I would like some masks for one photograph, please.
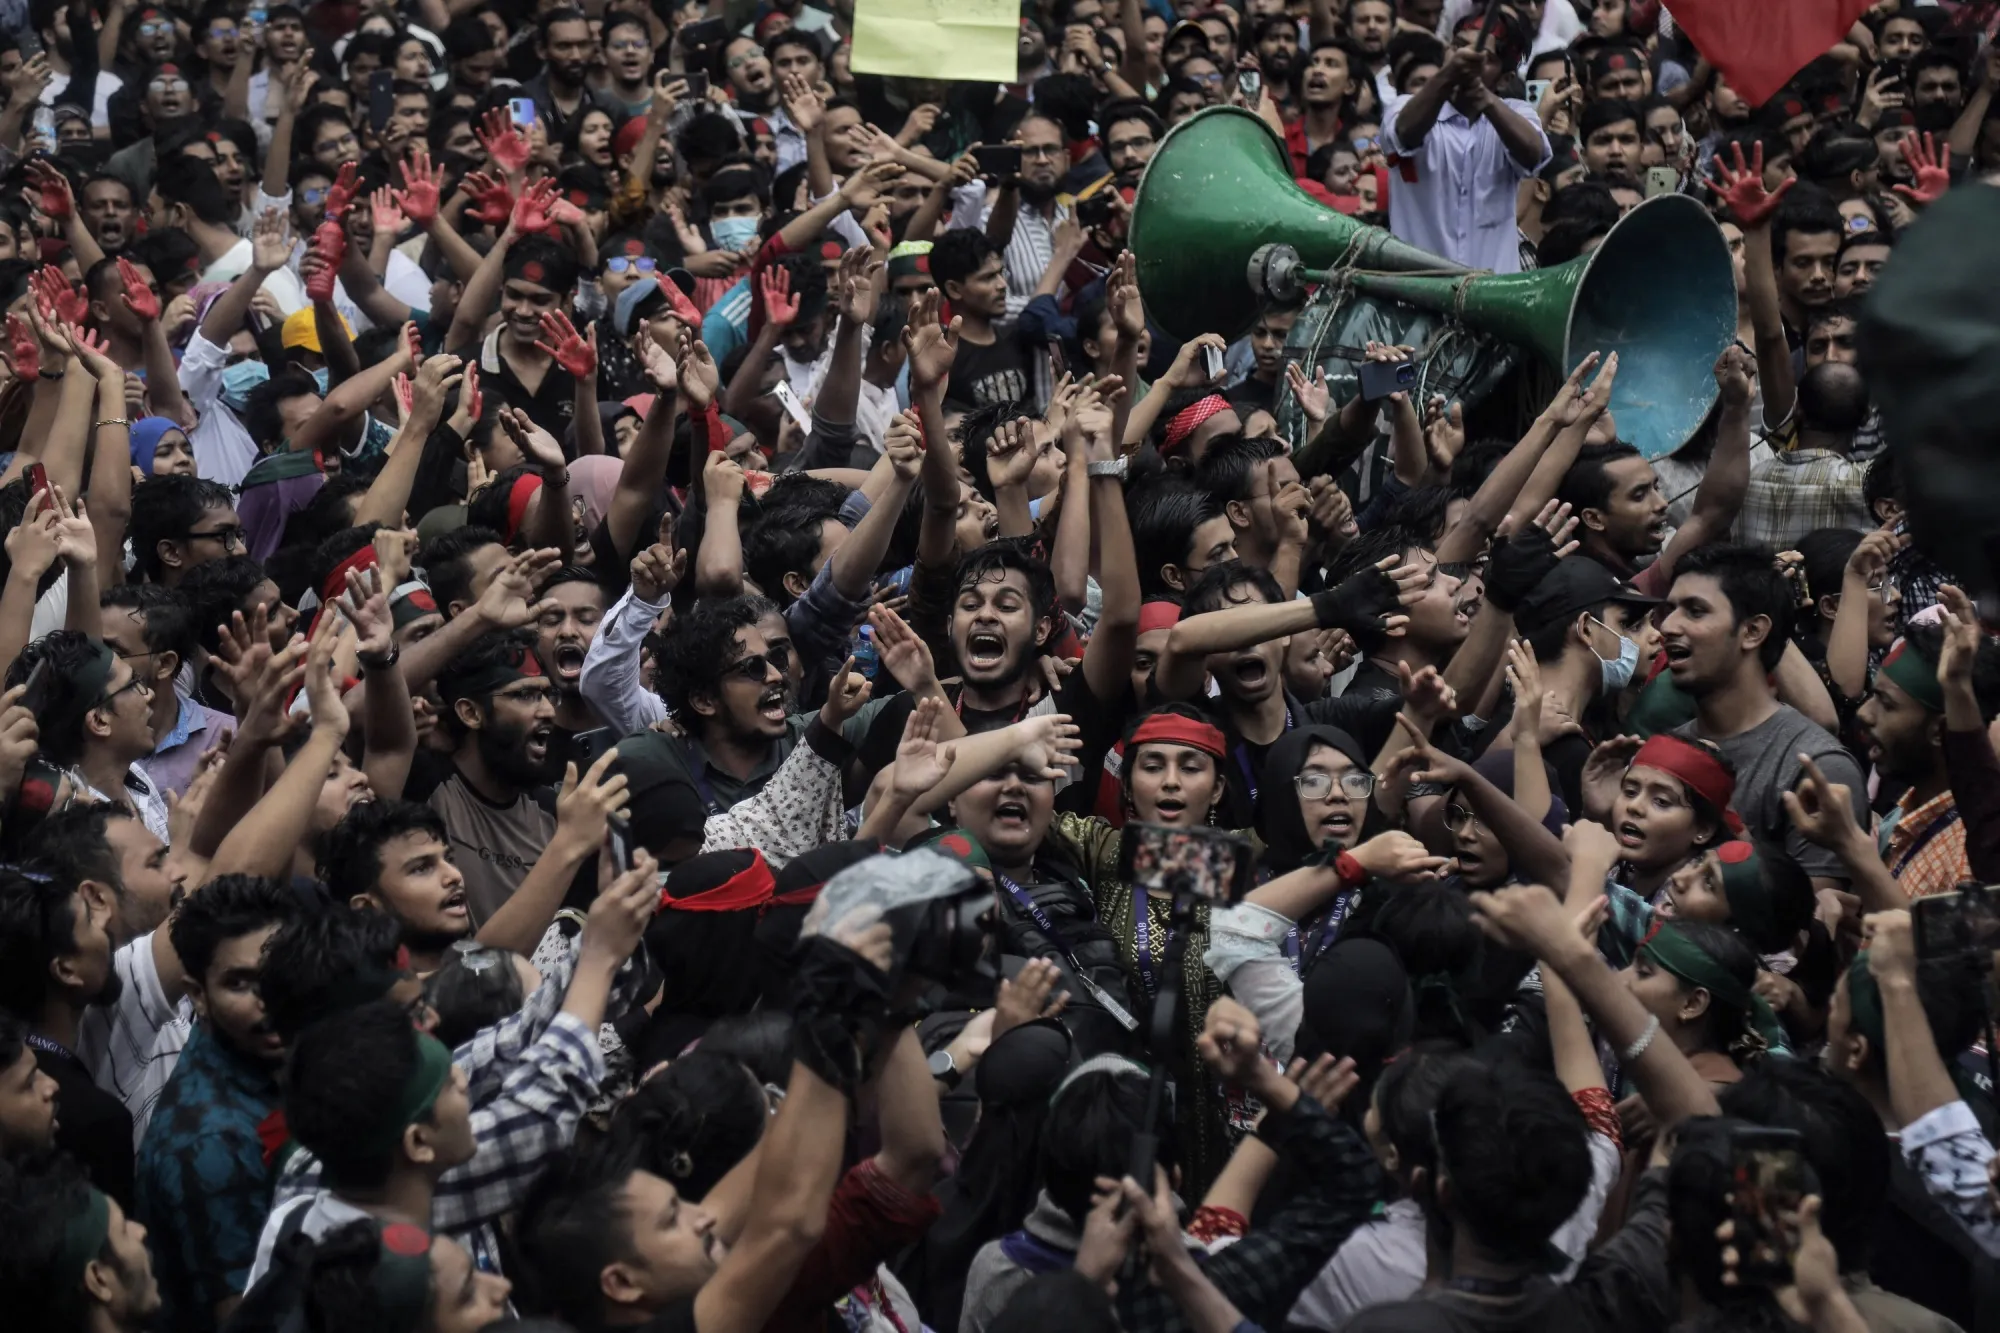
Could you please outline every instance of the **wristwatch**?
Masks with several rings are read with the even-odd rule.
[[[958,1069],[954,1058],[949,1049],[940,1049],[929,1056],[927,1061],[930,1074],[949,1091],[956,1089],[962,1078],[962,1073]]]
[[[364,671],[375,670],[385,670],[395,665],[399,658],[400,651],[398,647],[392,644],[391,648],[384,654],[357,653],[357,662]]]
[[[1090,462],[1086,464],[1086,474],[1090,477],[1114,477],[1122,481],[1128,476],[1128,459],[1122,455],[1114,460]]]

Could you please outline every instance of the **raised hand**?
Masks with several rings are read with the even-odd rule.
[[[471,215],[489,225],[503,225],[513,215],[514,197],[506,184],[481,171],[469,171],[465,175],[460,186],[472,202]]]
[[[120,298],[133,316],[144,323],[159,320],[161,309],[158,295],[135,264],[129,258],[119,256],[117,263],[121,284]]]
[[[782,265],[773,263],[764,268],[758,279],[759,292],[767,322],[776,329],[788,328],[797,320],[801,306],[801,298],[792,293],[789,270]]]
[[[1308,380],[1299,362],[1287,362],[1284,371],[1286,383],[1310,427],[1317,428],[1331,415],[1332,408],[1331,393],[1323,367],[1316,367],[1313,378]]]
[[[962,319],[955,315],[948,328],[939,324],[939,293],[934,289],[921,294],[912,305],[903,335],[913,387],[922,390],[936,387],[947,379],[957,352]]]
[[[385,186],[377,189],[370,195],[371,209],[371,228],[374,236],[394,238],[400,234],[405,224],[404,216],[396,203],[395,192]]]
[[[89,298],[69,282],[59,269],[46,265],[37,270],[32,281],[37,297],[37,307],[45,324],[52,324],[58,321],[80,325],[89,321]],[[122,277],[129,260],[121,260],[120,271]]]
[[[75,210],[73,193],[67,177],[50,163],[39,159],[30,159],[25,164],[25,171],[33,185],[38,189],[39,210],[52,221],[62,221],[72,216]]]
[[[1068,1004],[1068,991],[1058,989],[1062,979],[1061,969],[1048,959],[1034,958],[1027,961],[1016,976],[1001,982],[996,996],[992,1038],[996,1040],[1008,1031],[1027,1023],[1057,1017]],[[932,700],[927,702],[937,703],[941,712],[942,701]]]
[[[1747,166],[1741,144],[1732,144],[1733,166],[1723,163],[1718,153],[1714,163],[1716,174],[1710,184],[1736,221],[1744,230],[1754,230],[1766,222],[1795,182],[1795,178],[1789,178],[1775,191],[1768,191],[1764,184],[1764,155],[1762,143],[1757,143]]]
[[[512,123],[507,109],[496,107],[488,111],[475,133],[493,163],[506,173],[516,175],[523,171],[529,159],[531,147],[527,139]]]
[[[349,570],[346,575],[346,589],[336,600],[337,608],[356,632],[358,651],[368,654],[386,654],[392,649],[394,624],[388,601],[391,586],[380,570],[371,568],[366,570]]]
[[[479,617],[479,622],[494,629],[514,629],[534,623],[544,611],[558,609],[554,601],[536,601],[531,569],[547,562],[540,553],[531,551],[513,558],[503,566],[474,605],[471,612]]]
[[[53,532],[57,557],[74,566],[93,567],[98,559],[94,530],[84,512],[83,500],[80,496],[73,506],[68,502],[61,487],[52,485],[47,502],[54,517]]]
[[[1974,660],[1984,637],[1974,609],[1967,595],[1955,585],[1946,584],[1939,589],[1939,597],[1943,607],[1943,638],[1938,665],[1939,682],[1948,687],[1956,685],[1970,687]]]
[[[17,378],[27,381],[36,381],[40,375],[41,344],[33,328],[19,315],[9,314],[6,319],[10,363]]]
[[[329,188],[325,202],[325,215],[334,219],[344,219],[359,192],[357,169],[353,162],[343,163],[333,185]]]
[[[913,694],[921,696],[934,693],[937,681],[933,656],[923,640],[894,609],[877,603],[867,614],[881,665],[890,672],[891,677]]]
[[[688,553],[685,549],[677,551],[657,542],[638,554],[630,564],[630,580],[633,593],[637,600],[657,604],[670,595],[685,574]]]
[[[452,355],[439,355],[425,359],[418,369],[412,382],[411,414],[428,433],[428,423],[434,424],[443,413],[444,403],[454,389],[460,388],[469,364]]]
[[[499,414],[499,424],[515,443],[529,463],[541,471],[560,473],[565,465],[560,443],[548,432],[535,423],[527,414],[511,407],[501,407]]]
[[[1733,343],[1722,352],[1713,371],[1724,404],[1736,408],[1747,407],[1751,399],[1752,385],[1757,372],[1755,357],[1739,344]]]
[[[680,390],[695,411],[704,411],[716,401],[721,387],[719,370],[706,344],[696,337],[684,332],[681,336],[677,361],[677,374]]]
[[[553,224],[551,210],[555,200],[556,188],[553,178],[545,177],[531,184],[515,202],[511,217],[511,226],[517,232],[524,234],[536,234],[547,231]]]
[[[1899,145],[1901,153],[1912,170],[1914,186],[1896,185],[1893,190],[1919,206],[1926,206],[1943,197],[1951,185],[1950,171],[1951,151],[1948,142],[1942,149],[1938,148],[1932,133],[1926,132],[1920,135],[1906,136]]]
[[[291,243],[288,220],[285,213],[277,209],[266,209],[254,221],[252,235],[252,266],[262,272],[274,272],[285,267],[291,256]]]
[[[577,380],[586,380],[595,375],[598,363],[595,327],[590,327],[588,339],[579,335],[568,317],[557,311],[543,314],[541,322],[542,330],[549,342],[536,341],[535,348],[546,353],[565,371]]]
[[[822,123],[826,112],[826,103],[811,83],[798,74],[788,72],[781,80],[781,93],[787,114],[802,133],[809,134]]]
[[[586,854],[604,841],[609,819],[624,812],[629,803],[628,778],[623,774],[608,773],[619,757],[616,749],[608,749],[580,777],[575,763],[568,763],[556,801],[556,830],[552,840],[562,840],[576,855]]]
[[[380,571],[385,588],[393,594],[395,588],[408,579],[412,570],[414,554],[420,542],[414,530],[384,527],[376,530],[371,543],[376,553],[376,569]]]
[[[1067,714],[1049,714],[1027,719],[1014,725],[1017,737],[1015,752],[1020,762],[1032,775],[1055,781],[1068,776],[1069,770],[1078,762],[1082,743],[1080,730]]]
[[[1865,848],[1872,854],[1872,844],[1855,819],[1850,790],[1843,784],[1832,782],[1809,756],[1801,753],[1798,758],[1804,776],[1795,789],[1782,793],[1781,800],[1793,826],[1808,841],[1838,853],[1845,849],[1858,853]]]
[[[872,687],[868,679],[855,670],[856,660],[851,655],[834,675],[829,685],[827,698],[819,713],[819,720],[830,730],[838,732],[845,722],[855,715],[872,694]]]
[[[338,278],[338,271],[345,258],[348,243],[344,227],[329,217],[315,232],[311,257],[314,262],[309,272],[303,261],[300,268],[305,275],[305,288],[308,299],[316,304],[332,302]]]
[[[412,224],[427,229],[437,218],[446,171],[442,163],[433,168],[427,150],[420,146],[398,164],[405,188],[393,192],[396,203]]]
[[[1232,998],[1225,996],[1214,1001],[1208,1009],[1203,1031],[1197,1039],[1199,1053],[1219,1079],[1231,1085],[1244,1086],[1259,1081],[1260,1074],[1268,1073],[1261,1045],[1261,1029],[1257,1020],[1249,1010]]]
[[[938,740],[938,731],[944,707],[943,701],[935,696],[920,699],[910,714],[892,767],[891,788],[904,801],[914,800],[938,785],[949,773],[956,756],[956,745]]]

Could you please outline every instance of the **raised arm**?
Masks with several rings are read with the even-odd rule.
[[[452,355],[427,357],[417,371],[412,384],[410,408],[381,469],[355,508],[353,522],[357,526],[373,522],[396,528],[402,525],[426,441],[442,416],[446,398],[456,390],[468,395],[477,394],[477,366]],[[405,338],[414,331],[414,325],[405,325]]]
[[[478,931],[478,943],[524,956],[531,956],[553,921],[581,865],[604,844],[609,820],[621,814],[629,803],[627,776],[610,772],[618,757],[615,749],[607,749],[580,777],[575,763],[569,763],[556,800],[556,827],[544,849],[515,891]]]
[[[224,837],[210,864],[211,877],[235,872],[281,878],[289,875],[295,850],[308,840],[313,813],[327,772],[347,734],[350,718],[331,671],[340,617],[323,616],[306,654],[303,678],[311,709],[310,734],[304,746],[291,758],[278,779],[249,812]]]
[[[1794,182],[1788,179],[1774,192],[1764,188],[1764,155],[1761,143],[1755,146],[1747,166],[1740,145],[1732,145],[1733,166],[1715,158],[1716,177],[1710,182],[1743,232],[1746,270],[1746,296],[1755,340],[1757,367],[1762,380],[1765,429],[1774,431],[1790,417],[1797,397],[1790,348],[1785,331],[1775,268],[1771,222],[1781,199]]]
[[[1442,538],[1436,550],[1438,561],[1448,563],[1476,559],[1519,500],[1561,430],[1574,425],[1593,400],[1594,389],[1585,391],[1582,380],[1597,367],[1600,355],[1593,352],[1586,355],[1512,450],[1505,456],[1472,497],[1464,516]]]
[[[124,581],[123,553],[131,510],[132,481],[124,371],[109,357],[107,343],[79,329],[72,337],[82,369],[97,380],[91,468],[86,497],[87,515],[96,535],[98,579],[103,587],[113,586]]]
[[[1750,476],[1750,409],[1752,357],[1734,344],[1725,349],[1713,370],[1720,389],[1716,440],[1706,472],[1694,497],[1688,520],[1679,527],[1658,560],[1663,573],[1668,578],[1680,557],[1699,547],[1726,539],[1742,507]]]

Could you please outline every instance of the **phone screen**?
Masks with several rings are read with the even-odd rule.
[[[536,105],[532,98],[516,98],[509,101],[511,118],[514,125],[524,130],[536,123]]]
[[[1016,178],[1020,174],[1022,162],[1022,151],[1019,145],[995,145],[976,148],[974,154],[983,176],[998,179]]]
[[[1959,958],[2000,947],[2000,903],[1986,886],[1968,883],[1955,893],[1935,895],[1916,900],[1912,906],[1913,944],[1920,959]]]
[[[1204,901],[1229,903],[1248,887],[1254,850],[1246,838],[1204,826],[1185,828],[1133,822],[1125,826],[1121,848],[1121,872],[1136,889],[1171,894],[1185,894]]]
[[[1734,1227],[1732,1243],[1739,1257],[1737,1271],[1739,1282],[1751,1286],[1779,1286],[1791,1281],[1792,1259],[1798,1248],[1797,1210],[1807,1191],[1807,1173],[1799,1147],[1799,1136],[1795,1131],[1745,1128],[1733,1132],[1731,1140],[1731,1204]]]
[[[394,100],[393,85],[395,76],[392,70],[376,70],[369,74],[369,116],[371,126],[378,136],[386,128],[393,113]]]

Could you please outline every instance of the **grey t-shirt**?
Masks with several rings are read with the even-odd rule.
[[[1848,875],[1835,853],[1807,841],[1791,826],[1782,802],[1783,793],[1795,787],[1803,774],[1797,759],[1801,753],[1811,757],[1830,782],[1847,785],[1857,821],[1868,828],[1869,814],[1864,774],[1857,760],[1831,735],[1794,708],[1781,704],[1770,718],[1747,731],[1727,738],[1703,735],[1698,719],[1675,730],[1677,735],[1714,742],[1735,767],[1736,777],[1733,805],[1753,836],[1774,845],[1782,844],[1792,859],[1812,877],[1846,880]]]

